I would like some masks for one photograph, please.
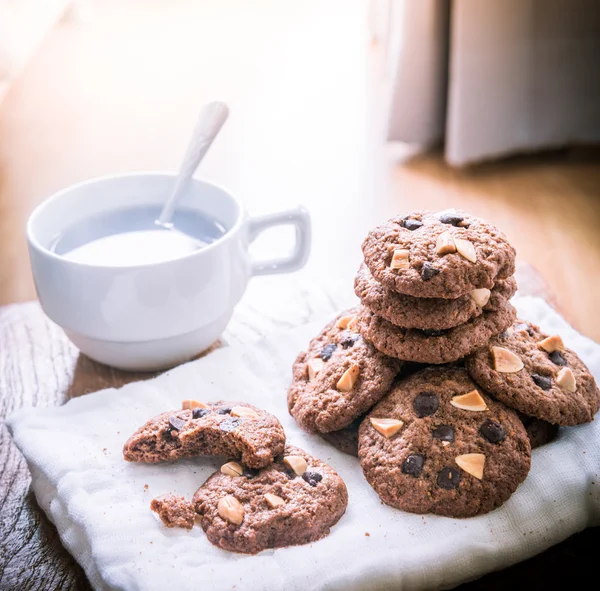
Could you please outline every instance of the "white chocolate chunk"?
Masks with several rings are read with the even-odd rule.
[[[298,476],[302,476],[306,472],[308,465],[305,459],[301,456],[285,456],[283,459],[284,463],[290,467]]]
[[[458,466],[471,475],[482,481],[486,457],[484,454],[478,453],[471,453],[458,456],[455,459]]]
[[[336,386],[338,390],[345,392],[351,391],[358,378],[360,371],[359,365],[353,363],[344,373],[338,382]]]
[[[400,420],[387,418],[370,418],[370,421],[373,427],[380,433],[389,439],[394,435],[401,429],[404,424],[404,422]]]
[[[571,369],[567,367],[563,367],[559,372],[556,379],[557,384],[563,389],[569,392],[576,392],[576,379]]]
[[[557,350],[564,350],[564,344],[561,337],[558,335],[553,335],[544,339],[538,343],[538,346],[546,351],[546,352],[551,353]]]
[[[464,239],[456,238],[455,237],[454,241],[457,252],[464,258],[473,263],[477,262],[477,257],[475,248],[473,244],[469,241]]]
[[[410,268],[409,257],[410,251],[405,249],[395,249],[393,255],[392,260],[390,266],[391,269],[405,269]]]
[[[480,289],[475,289],[470,292],[470,295],[473,300],[478,306],[483,308],[488,302],[490,298],[491,294],[490,290],[486,288],[478,288]]]
[[[471,392],[461,395],[454,396],[451,400],[450,403],[457,408],[470,411],[479,412],[487,410],[487,406],[484,400],[477,390],[472,390]]]
[[[504,373],[515,373],[523,369],[524,365],[521,359],[513,352],[508,349],[501,347],[494,347],[492,349],[492,354],[494,362],[494,369],[499,372]]]
[[[456,252],[456,248],[454,239],[450,231],[446,231],[438,236],[436,244],[436,250],[437,254],[441,256],[452,253]]]
[[[240,525],[244,518],[244,509],[241,503],[234,497],[230,495],[227,495],[219,500],[217,508],[219,516],[230,523],[236,525]]]

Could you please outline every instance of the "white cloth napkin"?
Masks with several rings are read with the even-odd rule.
[[[250,345],[233,345],[146,382],[138,382],[116,390],[106,390],[75,399],[58,408],[21,410],[7,421],[16,442],[29,462],[37,501],[56,526],[64,544],[77,559],[96,589],[159,590],[170,589],[269,590],[430,589],[450,586],[528,558],[580,530],[600,522],[599,448],[600,422],[560,430],[558,440],[533,452],[532,469],[527,479],[504,506],[484,516],[463,520],[409,514],[383,505],[363,477],[358,460],[339,453],[319,438],[302,432],[287,413],[286,397],[291,365],[297,353],[320,328],[324,317],[313,323],[260,340]],[[171,491],[189,497],[221,463],[214,459],[197,459],[162,465],[134,465],[124,462],[121,451],[125,439],[148,418],[170,408],[178,408],[182,399],[244,399],[279,416],[290,441],[331,464],[348,484],[349,508],[329,536],[313,544],[262,552],[254,557],[226,552],[209,544],[200,526],[190,531],[165,528],[148,508],[152,497]],[[576,333],[556,312],[538,298],[520,298],[516,302],[520,315],[541,325],[547,332],[560,333],[568,346],[576,350],[598,379],[600,375],[600,346]]]

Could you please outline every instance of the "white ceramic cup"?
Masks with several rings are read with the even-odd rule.
[[[174,174],[142,173],[94,179],[65,189],[53,195],[34,210],[28,221],[27,234],[31,264],[37,292],[43,309],[50,319],[62,327],[72,342],[90,358],[114,367],[129,370],[154,370],[167,368],[188,360],[209,347],[223,331],[252,276],[291,272],[305,265],[310,250],[311,228],[309,214],[302,208],[249,219],[238,199],[225,189],[205,181],[193,179],[181,203],[182,207],[196,210],[219,221],[227,231],[222,237],[202,249],[169,261],[133,266],[101,266],[72,261],[51,251],[51,245],[63,231],[95,215],[120,208],[143,205],[162,205],[175,180]],[[264,229],[280,225],[293,225],[297,241],[291,255],[270,260],[252,260],[248,253],[248,246]]]

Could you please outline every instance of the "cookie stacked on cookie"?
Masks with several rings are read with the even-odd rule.
[[[360,306],[340,313],[297,357],[288,394],[289,411],[304,430],[318,434],[340,450],[359,457],[365,477],[386,504],[411,512],[466,518],[488,512],[507,500],[529,473],[532,449],[552,441],[560,427],[590,422],[600,407],[600,392],[592,375],[576,353],[567,348],[559,335],[545,335],[538,327],[518,319],[510,300],[516,291],[515,252],[502,233],[488,223],[464,212],[448,211],[435,214],[422,212],[394,218],[370,232],[363,244],[364,261],[355,279],[355,291],[361,300]]]
[[[486,344],[492,337],[508,328],[514,320],[516,313],[509,301],[516,291],[515,270],[515,251],[504,235],[491,224],[468,214],[454,210],[438,213],[419,212],[394,218],[370,231],[363,243],[364,260],[355,279],[355,292],[362,301],[357,316],[357,330],[382,353],[399,359],[434,364],[448,363],[464,357]]]

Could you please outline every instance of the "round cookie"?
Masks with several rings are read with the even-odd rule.
[[[453,210],[438,213],[416,212],[406,216],[398,216],[372,230],[367,236],[362,245],[365,262],[374,277],[390,290],[420,298],[457,298],[479,288],[492,288],[496,280],[507,278],[515,273],[515,251],[501,232],[492,225],[469,214]]]
[[[475,352],[466,362],[467,369],[475,381],[502,402],[526,415],[539,418],[553,424],[566,426],[590,422],[600,407],[600,393],[592,375],[576,353],[564,346],[559,335],[550,337],[533,324],[518,320],[512,327],[491,340],[487,346]]]
[[[458,368],[428,368],[403,380],[369,414],[359,428],[359,457],[365,477],[385,503],[406,511],[423,514],[430,513],[453,517],[470,517],[488,512],[504,503],[527,476],[530,467],[531,449],[524,426],[515,413],[476,389],[466,370]]]
[[[243,469],[237,465],[229,470],[224,466],[209,478],[196,492],[192,501],[195,510],[200,516],[201,525],[211,543],[223,549],[235,552],[254,554],[268,548],[276,548],[313,542],[327,535],[334,524],[341,518],[347,507],[348,495],[345,483],[331,467],[298,448],[286,445],[284,457],[278,457],[273,464],[257,472],[238,472]]]
[[[243,402],[220,401],[208,404],[191,400],[183,401],[182,409],[165,412],[149,420],[126,441],[123,448],[124,460],[131,462],[152,463],[177,460],[191,457],[221,455],[240,459],[249,466],[259,468],[272,462],[274,457],[282,453],[285,443],[285,433],[279,421],[274,415]]]
[[[441,331],[425,331],[414,329],[403,329],[376,315],[364,306],[361,306],[356,317],[357,330],[382,353],[399,359],[434,364],[441,364],[455,361],[473,352],[486,344],[492,336],[500,333],[512,324],[517,312],[511,304],[507,304],[502,308],[495,311],[486,312],[466,323],[453,328]]]
[[[547,444],[553,441],[558,433],[559,427],[541,419],[526,416],[521,413],[517,413],[525,428],[530,441],[532,450]]]
[[[388,392],[402,365],[398,360],[385,356],[358,334],[354,329],[355,308],[344,312],[326,326],[321,333],[310,342],[307,351],[300,352],[293,366],[293,379],[288,392],[288,410],[299,425],[308,432],[323,432],[337,431],[347,426]]]
[[[363,263],[359,269],[354,285],[356,295],[360,298],[363,305],[367,307],[375,314],[398,326],[405,328],[442,330],[457,326],[481,315],[482,311],[494,311],[505,307],[517,288],[516,280],[512,277],[506,280],[498,280],[491,290],[484,288],[454,299],[430,298],[418,298],[387,289],[371,275],[367,266]]]
[[[324,433],[320,433],[320,436],[331,445],[339,451],[346,454],[354,457],[358,457],[358,431],[361,423],[364,418],[363,414],[346,427],[340,430]]]

